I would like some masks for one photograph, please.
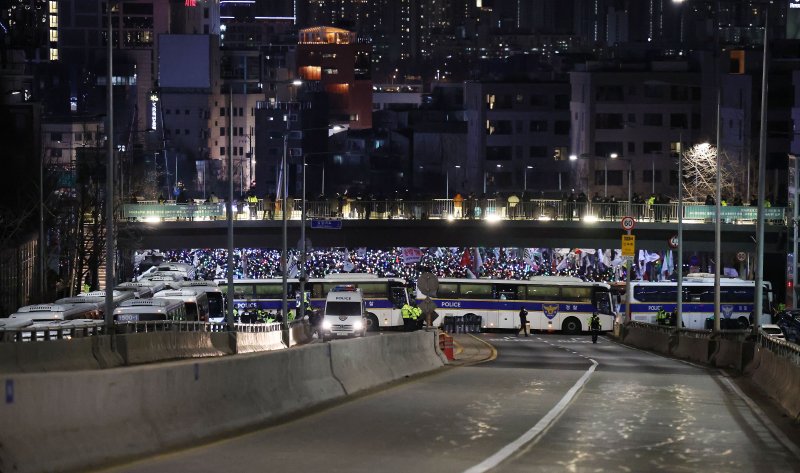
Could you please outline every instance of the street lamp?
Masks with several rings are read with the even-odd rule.
[[[527,192],[527,178],[528,170],[534,169],[533,168],[533,166],[529,165],[527,165],[523,175],[524,175],[524,192]]]

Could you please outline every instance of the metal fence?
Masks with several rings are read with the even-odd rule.
[[[760,347],[790,361],[794,364],[800,366],[800,346],[782,339],[776,338],[761,332],[758,337],[758,343]]]
[[[306,201],[306,219],[345,219],[362,220],[425,219],[508,220],[600,221],[618,221],[624,216],[629,215],[642,222],[676,222],[681,208],[677,203],[663,204],[652,204],[620,202],[610,203],[576,202],[546,199],[534,199],[513,205],[503,200],[491,199],[472,201],[455,201],[451,199],[416,200],[353,200],[339,201],[334,199],[325,201]],[[226,207],[225,203],[201,204],[189,204],[141,202],[122,206],[119,218],[129,221],[212,221],[226,218]],[[235,220],[283,220],[283,203],[258,200],[258,202],[234,202],[233,208]],[[745,206],[726,206],[721,208],[721,218],[725,224],[754,224],[756,217],[757,207]],[[682,204],[683,217],[686,223],[712,223],[715,219],[715,207],[692,202]],[[784,207],[770,207],[765,209],[765,221],[769,224],[781,224],[785,222],[786,212]],[[302,200],[290,199],[286,207],[287,219],[298,221],[301,217]]]
[[[100,335],[105,334],[105,327],[103,321],[82,321],[78,323],[57,324],[41,326],[32,325],[24,327],[4,328],[0,331],[0,342],[35,342],[40,341],[63,340]]]

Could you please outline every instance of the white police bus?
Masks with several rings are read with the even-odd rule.
[[[595,282],[585,282],[577,278],[554,276],[537,276],[527,280],[458,279],[443,278],[439,280],[436,296],[431,297],[436,306],[439,316],[433,323],[440,326],[446,316],[480,316],[482,329],[520,329],[519,311],[523,306],[528,312],[527,319],[532,330],[559,331],[566,333],[578,333],[588,329],[590,316],[595,313],[599,316],[602,331],[612,330],[615,316],[609,284]],[[424,295],[418,290],[417,297],[424,300]]]
[[[337,286],[348,285],[361,289],[365,307],[365,319],[369,332],[384,328],[398,328],[403,326],[401,309],[409,300],[406,281],[401,278],[381,278],[374,274],[358,273],[329,274],[324,278],[312,278],[306,284],[306,290],[309,294],[309,302],[314,310],[323,311],[327,294]],[[282,279],[239,279],[234,281],[234,304],[238,311],[256,309],[277,312],[282,307]],[[300,300],[298,279],[288,279],[289,310],[296,310]],[[221,293],[227,294],[227,280],[217,280]]]
[[[693,273],[684,277],[682,286],[683,292],[682,315],[684,328],[697,329],[708,328],[706,320],[714,315],[714,275],[707,273]],[[677,283],[673,281],[650,282],[646,281],[631,281],[631,320],[648,323],[656,323],[656,314],[660,308],[671,314],[677,304]],[[721,278],[720,283],[720,310],[723,328],[734,329],[744,329],[750,325],[750,316],[754,311],[754,281],[735,278]],[[763,281],[763,306],[760,312],[762,323],[770,323],[770,312],[773,296],[770,282]],[[625,310],[623,293],[621,310]]]

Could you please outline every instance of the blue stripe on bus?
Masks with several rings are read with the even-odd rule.
[[[631,311],[641,313],[655,313],[661,308],[668,312],[673,311],[677,305],[676,303],[633,303],[631,306]],[[682,303],[682,312],[714,312],[714,303]],[[745,303],[729,304],[721,303],[721,310],[723,315],[727,312],[743,312],[750,313],[753,309],[754,305]],[[624,309],[625,304],[623,302],[620,306]]]
[[[234,299],[235,307],[240,309],[245,308],[254,308],[264,310],[276,310],[282,308],[282,300],[276,300],[272,299],[266,300],[238,300]],[[375,299],[364,299],[366,309],[389,309],[393,308],[393,304],[389,300]],[[325,300],[319,300],[315,299],[310,301],[312,308],[319,309],[324,309],[325,304]],[[287,300],[289,309],[296,308],[296,300],[291,298]]]
[[[437,308],[444,309],[477,310],[505,310],[518,311],[523,305],[527,310],[540,311],[544,311],[543,306],[547,306],[551,308],[555,306],[555,310],[559,312],[591,312],[595,309],[592,304],[582,303],[550,302],[516,301],[490,300],[441,299],[433,299]]]

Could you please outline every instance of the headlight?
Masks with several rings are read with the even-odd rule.
[[[332,327],[331,321],[325,320],[322,323],[322,328],[325,330],[330,330]]]
[[[354,330],[360,330],[363,328],[363,324],[362,321],[355,321],[353,325]]]

